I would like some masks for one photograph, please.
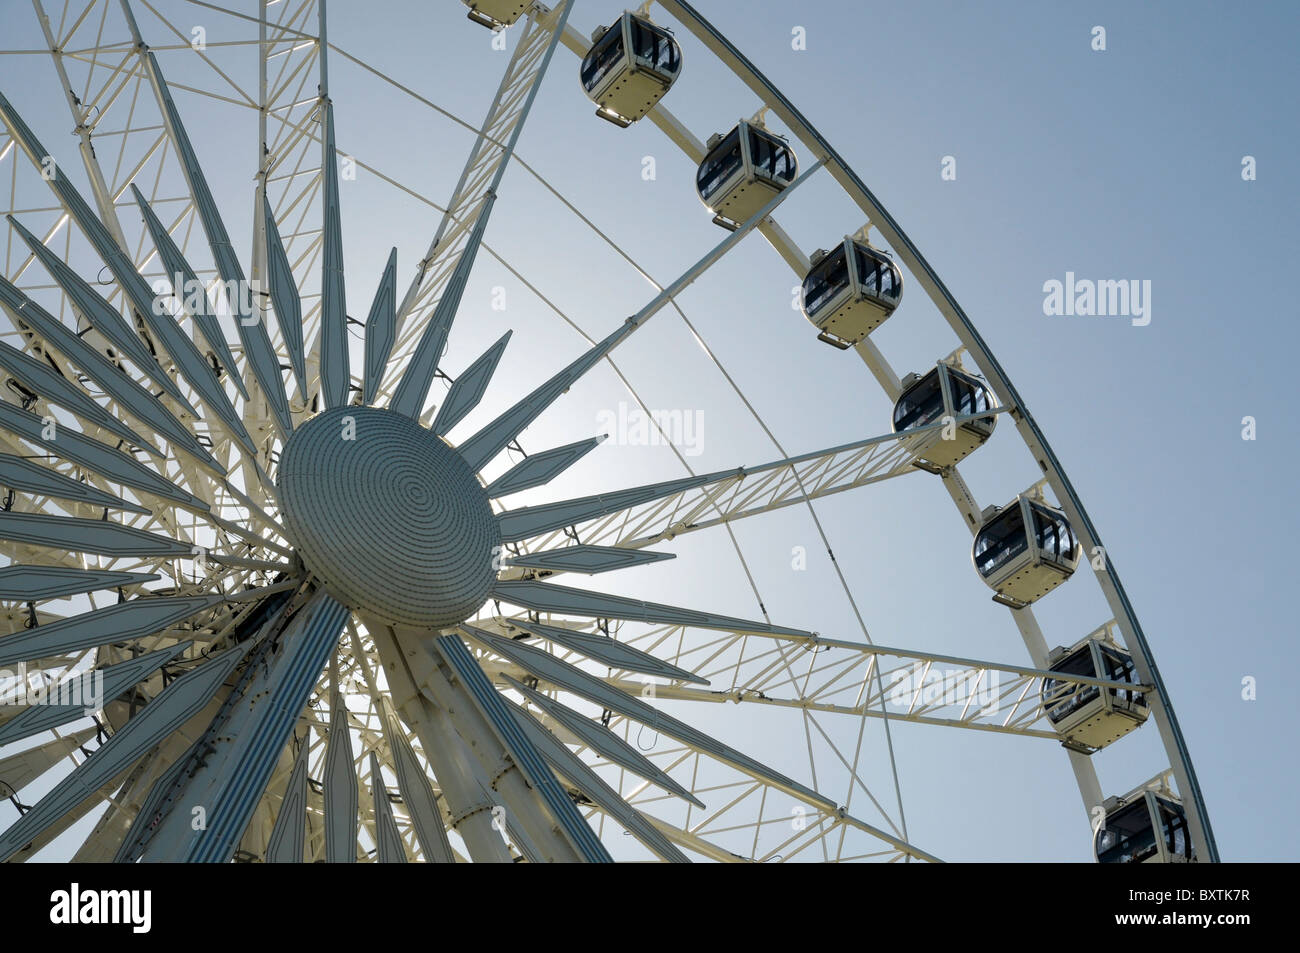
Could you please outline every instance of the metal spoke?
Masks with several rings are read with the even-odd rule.
[[[21,673],[0,686],[0,780],[16,814],[0,834],[0,861],[59,854],[81,862],[936,861],[909,836],[895,747],[899,730],[967,744],[981,730],[1049,758],[1061,743],[1090,812],[1104,795],[1089,755],[1110,742],[1069,713],[1130,703],[1120,735],[1155,717],[1170,762],[1147,784],[1180,803],[1199,859],[1217,859],[1204,805],[1162,681],[1112,566],[1096,572],[1113,620],[1053,654],[1030,606],[1011,610],[1029,657],[1024,663],[873,644],[850,573],[834,560],[824,499],[923,470],[934,476],[880,491],[919,500],[941,485],[974,533],[986,512],[941,449],[953,429],[990,436],[987,418],[1007,415],[1043,472],[1023,500],[1048,505],[1050,489],[1086,547],[1098,534],[1020,395],[932,267],[834,149],[742,54],[684,0],[660,0],[695,56],[707,55],[757,97],[756,141],[796,140],[807,166],[750,192],[744,212],[704,199],[730,233],[670,282],[657,283],[600,223],[516,153],[558,46],[585,58],[594,46],[569,19],[572,2],[525,4],[501,81],[475,79],[488,109],[474,125],[329,40],[327,14],[355,15],[324,0],[261,0],[250,7],[199,0],[222,36],[192,44],[187,22],[158,0],[34,0],[40,57],[49,56],[77,137],[79,187],[1,95],[0,178],[11,228],[0,286],[0,372],[0,665]],[[873,227],[961,343],[935,370],[948,416],[892,433],[791,454],[680,302],[755,231],[803,283],[813,263],[775,216],[786,201],[844,200],[869,220],[846,242],[866,243]],[[599,489],[601,434],[528,455],[519,443],[573,386],[621,385],[651,414],[614,350],[669,307],[772,450],[766,463],[702,473],[673,445],[682,477]],[[509,167],[596,247],[653,289],[640,309],[594,340],[575,320],[583,293],[484,240]],[[343,91],[358,78],[439,125],[473,141],[445,208],[390,168],[389,156],[351,156]],[[844,591],[833,636],[776,623],[734,524],[762,530],[801,505],[831,562],[820,570]],[[527,362],[556,328],[493,329],[454,378],[442,359],[477,261],[507,273],[585,341],[513,395],[503,385],[520,361],[511,334],[529,332]],[[340,161],[355,162],[373,189],[437,221],[426,251],[398,288],[398,249],[391,249],[362,323],[347,314],[348,256],[362,250],[343,222]],[[688,607],[684,589],[643,583],[689,576],[691,553],[669,543],[720,526],[757,605],[750,618]],[[713,150],[657,97],[631,115],[591,88],[600,116],[662,136],[696,166]],[[243,170],[253,178],[248,259],[225,226],[241,220],[220,194]],[[667,38],[645,6],[619,20],[619,68],[637,73],[636,29]],[[891,402],[905,389],[875,336],[853,346]],[[956,414],[955,379],[989,377],[978,413]],[[598,576],[602,591],[556,583],[563,573]],[[746,133],[741,161],[746,187],[760,183]],[[548,486],[591,478],[567,500]],[[561,250],[598,268],[586,248]],[[825,166],[824,189],[802,189]],[[536,148],[569,145],[548,134]],[[615,377],[591,381],[607,361]]]

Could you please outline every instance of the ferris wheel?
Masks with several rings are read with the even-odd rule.
[[[9,210],[0,335],[0,671],[0,792],[11,804],[0,860],[23,861],[55,847],[76,861],[937,861],[944,849],[909,838],[896,758],[897,726],[1003,734],[1068,759],[1082,800],[1078,836],[1102,862],[1218,861],[1217,848],[1189,754],[1149,645],[1100,536],[1021,395],[926,258],[829,142],[720,31],[683,0],[658,0],[584,32],[569,0],[445,0],[423,14],[443,27],[510,41],[507,64],[481,123],[467,123],[329,39],[327,0],[201,3],[230,38],[200,41],[184,19],[137,0],[32,0],[77,142],[52,153],[24,117],[49,104],[25,83],[0,91],[0,164]],[[864,369],[893,405],[893,418],[826,449],[774,452],[760,464],[698,473],[679,452],[680,477],[612,486],[600,480],[602,435],[524,453],[528,427],[572,409],[560,399],[594,370],[611,370],[641,408],[646,405],[618,362],[634,336],[691,287],[744,243],[766,242],[793,275],[808,344]],[[648,124],[693,165],[702,217],[679,227],[714,233],[712,249],[525,389],[498,373],[512,333],[467,358],[449,350],[472,275],[487,253],[541,298],[526,261],[505,261],[485,241],[506,170],[523,167],[602,243],[616,240],[515,153],[545,77],[575,74],[609,137]],[[847,576],[834,564],[834,578],[860,629],[831,636],[758,612],[747,619],[630,585],[710,533],[724,540],[753,582],[736,530],[799,509],[831,554],[820,501],[904,477],[941,483],[971,537],[970,564],[1023,642],[1023,657],[999,661],[872,641]],[[404,201],[439,212],[422,256],[393,249],[379,278],[348,269],[339,179],[348,119],[330,97],[341,64],[371,77],[401,102],[468,127],[474,143],[446,203],[425,196],[421,183],[362,164]],[[871,335],[923,295],[937,308],[952,346],[927,366],[901,376]],[[754,110],[693,131],[671,109],[691,82],[688,62],[710,59],[744,85]],[[811,180],[829,181],[861,226],[806,252],[779,223]],[[1021,441],[1037,464],[1009,500],[981,507],[958,468],[994,441]],[[1064,585],[1094,585],[1111,616],[1087,620],[1065,645],[1051,649],[1033,607]],[[1092,755],[1136,731],[1158,734],[1164,756],[1132,790],[1104,790]],[[199,142],[208,103],[255,113],[258,139],[216,153]],[[251,201],[253,242],[246,258],[229,232],[233,206]],[[876,732],[888,789],[865,775],[863,737]],[[216,169],[246,163],[255,187],[229,196]],[[576,496],[548,492],[553,481],[585,471],[598,491]],[[763,721],[759,732],[718,716],[723,703]]]

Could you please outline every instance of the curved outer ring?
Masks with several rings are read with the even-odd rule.
[[[657,0],[715,54],[767,104],[809,149],[824,160],[832,175],[853,198],[922,285],[970,354],[1013,408],[1011,412],[1024,441],[1034,455],[1089,553],[1103,544],[1078,495],[1047,440],[1004,371],[962,308],[918,249],[851,168],[781,92],[747,58],[689,4],[681,0]],[[1198,855],[1214,863],[1220,859],[1198,780],[1170,699],[1135,612],[1108,554],[1107,568],[1095,573],[1116,620],[1120,623],[1140,677],[1156,690],[1151,708],[1188,813],[1189,824]]]
[[[685,0],[657,0],[661,5],[689,30],[761,98],[820,160],[825,162],[837,181],[852,197],[917,279],[996,389],[1012,407],[1011,412],[1024,441],[1034,455],[1083,542],[1090,549],[1101,545],[1100,537],[1052,449],[1007,376],[961,307],[917,248],[843,159],[764,75]],[[1188,812],[1189,826],[1198,855],[1212,862],[1220,860],[1204,802],[1184,738],[1165,687],[1135,613],[1112,564],[1097,573],[1099,583],[1115,617],[1123,629],[1140,678],[1153,687],[1152,710]]]

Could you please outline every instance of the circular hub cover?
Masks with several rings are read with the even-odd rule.
[[[474,615],[486,600],[495,578],[494,551],[501,542],[489,501],[470,468],[453,448],[409,417],[384,409],[351,406],[328,410],[298,428],[289,439],[280,459],[277,484],[285,527],[304,562],[329,593],[346,606],[392,623],[438,628],[453,626]]]

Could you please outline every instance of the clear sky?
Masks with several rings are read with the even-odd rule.
[[[1052,442],[1122,575],[1179,713],[1225,860],[1296,859],[1296,722],[1282,683],[1298,663],[1293,588],[1297,415],[1281,406],[1300,342],[1291,278],[1297,254],[1296,6],[1282,3],[1072,3],[706,3],[697,5],[814,123],[909,233],[974,321]],[[920,473],[820,503],[817,509],[875,642],[1024,664],[1028,658],[1014,626],[970,568],[970,537],[936,479]],[[799,453],[889,431],[889,404],[859,358],[824,346],[790,303],[794,274],[756,234],[679,299],[686,315],[788,452]],[[911,840],[946,859],[1088,859],[1090,834],[1064,753],[1054,742],[900,724],[893,735]],[[522,157],[664,284],[723,239],[694,194],[692,164],[646,122],[625,131],[596,119],[577,82],[577,60],[561,49],[518,146]],[[484,114],[506,59],[452,1],[332,2],[331,40],[472,124]],[[654,291],[527,174],[510,170],[486,242],[591,337],[602,337]],[[702,429],[687,461],[700,472],[781,457],[673,311],[665,311],[615,356],[650,408],[698,413]],[[335,56],[330,69],[340,148],[442,203],[456,182],[471,136]],[[509,327],[516,331],[488,400],[460,437],[579,353],[583,340],[516,277],[486,254],[471,282],[446,361],[459,372]],[[735,530],[772,621],[855,641],[862,638],[804,509],[742,522]],[[402,288],[426,247],[438,214],[363,173],[342,188],[350,313],[363,317],[391,246],[397,245]],[[682,539],[677,561],[594,581],[594,587],[750,617],[759,609],[723,532]],[[247,258],[254,151],[250,114],[177,93],[240,251]],[[665,102],[700,139],[756,111],[755,98],[682,29],[685,68]],[[76,162],[66,109],[47,58],[1,57],[0,86],[54,151]],[[532,502],[682,474],[670,451],[610,441]],[[899,311],[873,336],[899,373],[926,368],[958,344],[914,280]],[[1150,281],[1150,324],[1119,317],[1044,314],[1045,282],[1076,278]],[[529,452],[592,435],[628,395],[602,367],[523,436]],[[850,200],[822,173],[780,210],[779,221],[806,252],[831,245],[863,224]],[[721,736],[804,777],[803,724],[728,707],[704,713]],[[1007,421],[962,470],[981,505],[1006,503],[1039,475]],[[1091,574],[1083,572],[1036,608],[1049,645],[1070,644],[1110,618]],[[1122,793],[1158,771],[1163,753],[1151,724],[1094,757],[1107,793]],[[41,46],[30,8],[0,5],[0,46]],[[207,27],[210,41],[249,29],[201,7],[166,3],[169,17]],[[891,797],[887,755],[873,725],[863,774],[885,803]],[[609,0],[578,0],[571,21],[585,34],[623,9]],[[809,550],[808,569],[791,568],[795,546]],[[157,20],[141,13],[141,27],[159,43]],[[1242,699],[1245,677],[1257,678],[1257,700]],[[1245,416],[1256,419],[1256,440],[1241,439]],[[955,160],[956,179],[941,177],[945,156]],[[1242,179],[1245,156],[1254,157],[1255,179]]]

